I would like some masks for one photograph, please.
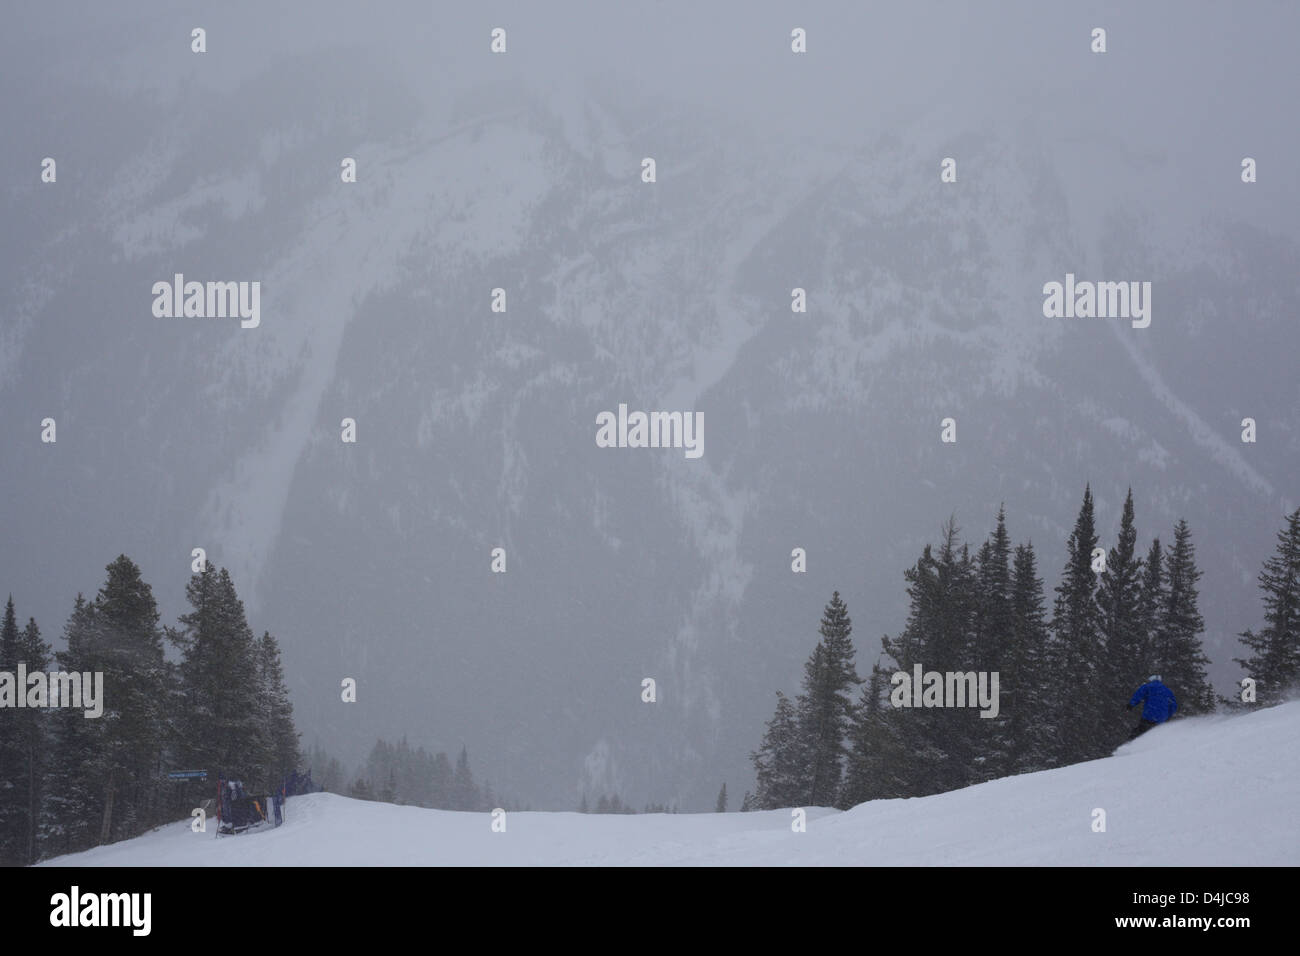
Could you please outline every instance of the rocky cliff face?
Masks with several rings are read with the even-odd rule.
[[[481,82],[431,110],[376,61],[367,86],[333,79],[328,58],[290,61],[222,89],[187,92],[167,116],[120,91],[36,90],[51,111],[28,132],[62,158],[57,194],[24,182],[7,190],[0,358],[5,541],[0,578],[55,633],[78,587],[91,592],[118,551],[139,560],[170,614],[178,613],[192,547],[231,569],[255,626],[279,635],[305,744],[316,739],[354,760],[380,735],[449,750],[466,742],[480,775],[538,807],[574,807],[582,791],[703,808],[725,778],[738,798],[776,687],[794,691],[824,603],[837,588],[850,604],[862,673],[905,614],[902,573],[950,513],[977,544],[1004,500],[1013,537],[1033,539],[1051,588],[1085,482],[1092,482],[1104,547],[1111,545],[1126,487],[1135,489],[1141,549],[1186,516],[1198,546],[1208,647],[1220,685],[1232,676],[1230,636],[1259,617],[1254,577],[1295,491],[1300,400],[1294,383],[1297,247],[1263,228],[1139,188],[1173,160],[1058,134],[1061,122],[1032,109],[1013,122],[973,116],[924,117],[853,147],[814,143],[697,105],[615,94],[596,83],[543,91]],[[246,330],[233,318],[154,318],[150,286],[179,272],[196,281],[261,281],[261,325]],[[1151,327],[1114,319],[1045,319],[1042,285],[1065,277],[1152,282]],[[705,451],[596,447],[596,415],[628,408],[702,413]],[[1078,182],[1104,175],[1134,187],[1099,207]],[[58,445],[36,445],[37,422],[57,418]],[[939,158],[958,156],[958,182],[939,183]],[[358,703],[339,703],[339,682],[358,679]],[[342,157],[358,159],[358,183],[340,183]],[[1246,416],[1258,419],[1259,443],[1239,441]],[[790,572],[794,547],[807,549],[808,573]],[[657,183],[641,182],[642,157],[656,158]],[[955,419],[957,442],[940,442],[940,421]],[[791,312],[793,288],[806,289],[807,313]],[[342,419],[356,420],[356,444],[340,441]],[[641,701],[643,678],[656,680],[657,704]],[[496,547],[506,549],[507,573],[489,570]],[[491,311],[492,289],[505,289],[506,312]]]

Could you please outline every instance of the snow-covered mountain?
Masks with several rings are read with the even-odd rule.
[[[146,72],[124,54],[164,35],[159,25],[106,49],[86,75],[61,72],[0,111],[27,151],[7,151],[0,374],[4,548],[0,582],[53,635],[79,589],[94,591],[106,563],[123,550],[140,563],[170,616],[179,613],[193,547],[231,569],[254,624],[280,637],[300,727],[350,761],[381,736],[453,751],[466,742],[480,776],[537,806],[575,807],[582,793],[705,807],[724,779],[739,796],[775,688],[794,689],[832,589],[848,600],[863,669],[905,614],[902,573],[950,513],[977,543],[1005,500],[1013,537],[1033,539],[1051,586],[1086,481],[1092,484],[1105,546],[1132,485],[1142,546],[1186,516],[1198,547],[1208,648],[1221,687],[1234,675],[1232,635],[1260,618],[1254,577],[1295,494],[1300,394],[1294,374],[1300,252],[1266,208],[1294,196],[1236,181],[1236,143],[1215,161],[1181,162],[1177,142],[1155,150],[1030,90],[1010,110],[933,105],[845,136],[806,135],[797,121],[764,125],[709,100],[605,79],[542,83],[480,65],[430,94],[371,46],[311,48],[227,71],[217,44],[199,77],[182,51]],[[1153,323],[1141,331],[1120,320],[1044,318],[1042,285],[1065,277],[1152,282]],[[151,285],[179,273],[190,279],[261,281],[262,323],[153,317]],[[703,412],[705,454],[596,447],[595,415],[619,407]],[[35,164],[46,153],[60,159],[58,186],[39,184]],[[35,441],[46,415],[59,422],[56,446]],[[958,182],[939,182],[943,156],[958,158]],[[1124,71],[1086,96],[1123,94]],[[340,182],[342,157],[357,158],[358,183]],[[1245,416],[1258,419],[1259,443],[1239,441]],[[339,701],[344,676],[359,680],[357,703]],[[792,548],[808,550],[808,573],[791,574]],[[808,314],[791,313],[792,288],[807,289]],[[340,442],[341,419],[356,419],[357,444]],[[943,418],[957,420],[957,443],[939,442]],[[490,573],[494,547],[506,549],[508,573]],[[657,183],[640,181],[644,156],[657,159]],[[658,703],[641,701],[645,677],[656,679]],[[496,287],[506,289],[507,312],[489,310]],[[312,805],[326,817],[344,804],[325,798]]]
[[[1293,866],[1300,862],[1300,825],[1294,812],[1300,793],[1300,703],[1233,718],[1211,717],[1174,721],[1119,749],[1114,757],[1000,780],[930,797],[869,802],[844,813],[817,807],[806,811],[806,830],[796,833],[791,811],[715,814],[586,815],[577,813],[511,812],[504,817],[504,832],[493,831],[491,814],[441,811],[363,802],[323,793],[289,799],[284,826],[235,838],[193,832],[188,822],[179,822],[128,841],[48,861],[53,866],[554,865],[874,865],[1151,866]]]

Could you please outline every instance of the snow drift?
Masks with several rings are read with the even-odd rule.
[[[1184,719],[1159,727],[1105,759],[995,781],[932,797],[871,802],[842,813],[821,807],[808,810],[806,832],[792,832],[790,812],[612,815],[542,812],[509,812],[505,832],[492,832],[490,814],[450,812],[359,801],[327,793],[291,798],[284,827],[261,834],[217,840],[180,821],[132,840],[48,861],[59,866],[501,865],[1300,865],[1300,701],[1249,714]],[[1105,811],[1105,832],[1093,830],[1097,809]]]

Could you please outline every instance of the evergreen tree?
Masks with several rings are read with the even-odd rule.
[[[851,639],[852,626],[845,603],[835,591],[830,602],[826,607],[819,628],[821,639],[806,664],[802,693],[798,700],[798,729],[807,775],[803,781],[804,803],[813,806],[834,806],[838,800],[845,749],[844,742],[852,717],[851,689],[862,682],[853,669],[854,648]]]
[[[1071,763],[1100,757],[1109,752],[1102,718],[1105,706],[1102,663],[1103,653],[1092,553],[1097,544],[1093,498],[1088,486],[1073,530],[1067,544],[1067,561],[1057,588],[1052,623],[1053,641],[1051,647],[1053,677],[1058,691],[1055,719],[1058,744],[1057,757],[1060,763]]]
[[[257,646],[258,674],[262,704],[262,719],[269,746],[267,785],[273,790],[299,766],[299,735],[294,726],[292,705],[285,684],[280,652],[275,638],[265,631]]]
[[[379,801],[392,804],[397,802],[396,779],[394,769],[390,769],[388,775],[387,781],[384,787],[382,788],[378,797]]]
[[[405,734],[397,746],[395,756],[396,768],[395,791],[397,803],[426,806],[426,796],[423,792],[423,781],[427,776],[428,757],[421,747],[412,752]]]
[[[131,837],[160,821],[162,773],[161,763],[170,694],[159,615],[150,586],[142,579],[139,567],[123,554],[106,567],[107,579],[95,598],[95,644],[91,653],[93,666],[87,669],[103,672],[104,711],[98,722],[97,779],[101,789],[101,817],[98,842],[102,844]]]
[[[1102,727],[1107,746],[1112,748],[1125,740],[1132,723],[1122,705],[1149,672],[1149,653],[1143,619],[1142,574],[1141,559],[1136,556],[1136,537],[1132,493],[1130,488],[1125,501],[1118,538],[1109,552],[1106,569],[1101,575],[1096,595],[1104,665],[1101,674]]]
[[[36,862],[38,858],[37,846],[41,804],[44,794],[44,778],[53,756],[47,747],[49,714],[41,709],[25,709],[18,713],[17,741],[21,751],[22,765],[18,782],[26,797],[22,810],[21,841],[19,845],[21,863],[29,864]],[[20,659],[24,661],[29,673],[50,670],[51,646],[44,641],[34,618],[30,618],[19,639]]]
[[[722,785],[715,804],[715,812],[722,813],[727,812],[727,794],[726,785],[725,781]]]
[[[453,782],[453,809],[468,811],[480,809],[481,799],[470,769],[467,751],[463,745],[455,767]]]
[[[1012,623],[1011,593],[1012,575],[1011,562],[1012,550],[1005,522],[1005,507],[999,507],[995,528],[977,554],[977,576],[975,596],[975,627],[976,649],[982,669],[999,670],[1009,641]]]
[[[878,660],[863,687],[849,733],[850,740],[847,767],[840,805],[843,810],[873,799],[885,799],[907,796],[905,781],[896,770],[906,761],[901,736],[901,716],[889,703],[889,680]]]
[[[1048,664],[1049,641],[1043,583],[1038,574],[1033,546],[1031,542],[1016,547],[1012,573],[1012,634],[1000,679],[1000,710],[1007,718],[1006,774],[1016,774],[1045,769],[1054,765],[1055,711],[1053,705],[1056,690]]]
[[[385,740],[377,739],[366,761],[364,776],[366,780],[374,782],[379,792],[379,799],[382,799],[382,781],[386,781],[395,767],[393,748]]]
[[[1277,534],[1277,552],[1265,562],[1258,579],[1263,596],[1264,624],[1258,631],[1248,629],[1239,635],[1242,643],[1250,652],[1248,657],[1234,659],[1256,683],[1256,702],[1266,705],[1279,703],[1300,686],[1300,508],[1288,515],[1286,527]]]
[[[966,671],[972,659],[977,598],[977,576],[976,563],[969,555],[967,546],[958,547],[959,527],[951,516],[942,528],[942,539],[934,566],[936,590],[933,608],[935,629],[928,637],[926,666],[941,671]]]
[[[227,569],[210,566],[192,577],[185,591],[192,610],[179,618],[179,628],[168,633],[182,651],[180,670],[184,709],[180,717],[184,763],[232,779],[243,779],[254,787],[264,783],[271,749],[262,718],[263,710],[255,640]]]
[[[17,666],[21,659],[20,638],[13,599],[11,594],[6,604],[0,631],[0,865],[20,865],[26,862],[23,851],[25,827],[26,790],[23,786],[24,752],[22,744],[21,716],[25,713],[17,707],[20,698],[26,698],[26,688],[18,685]]]
[[[807,765],[801,746],[794,704],[782,692],[777,691],[777,705],[774,715],[768,723],[759,749],[751,754],[757,777],[756,802],[761,809],[773,809],[798,806],[805,791],[804,773]]]
[[[908,618],[902,631],[896,637],[884,636],[881,641],[884,655],[893,661],[896,669],[911,676],[915,664],[928,665],[929,637],[938,630],[939,608],[942,598],[938,564],[928,543],[916,563],[904,571],[909,604]],[[916,796],[939,792],[946,788],[940,780],[942,773],[941,766],[948,757],[941,729],[927,711],[908,708],[897,711],[901,758],[894,768],[903,795]],[[860,801],[875,792],[868,783],[867,789],[856,789],[852,799]],[[870,777],[859,766],[857,787]]]
[[[976,579],[974,564],[964,547],[957,547],[958,528],[952,517],[943,525],[941,542],[937,555],[928,544],[916,564],[904,572],[910,606],[906,627],[896,638],[884,637],[884,652],[909,676],[918,663],[927,671],[966,672],[973,650]],[[975,730],[966,708],[898,708],[900,759],[894,770],[905,793],[914,797],[963,787],[972,780]]]
[[[440,752],[434,758],[432,769],[430,789],[431,793],[431,807],[441,809],[455,809],[453,781],[454,771],[446,753]]]
[[[1179,703],[1179,714],[1192,715],[1214,711],[1214,694],[1205,672],[1209,661],[1203,651],[1200,636],[1204,629],[1203,619],[1199,611],[1197,582],[1202,574],[1196,566],[1190,531],[1185,520],[1180,520],[1175,529],[1174,544],[1166,557],[1167,600],[1154,669],[1174,693]]]
[[[741,803],[740,812],[751,812],[760,808],[754,795],[751,791],[746,790]]]
[[[975,643],[977,612],[979,602],[977,561],[970,556],[968,546],[963,544],[959,552],[955,546],[959,531],[954,518],[950,518],[943,531],[944,539],[940,547],[938,568],[941,599],[938,605],[938,631],[931,637],[930,646],[941,672],[971,672],[986,661]],[[983,778],[982,767],[984,745],[983,728],[990,726],[975,707],[939,708],[930,712],[935,730],[945,741],[947,757],[940,765],[940,787],[947,789],[966,786]],[[994,647],[989,656],[998,653]]]
[[[344,769],[338,758],[330,757],[325,770],[321,777],[320,786],[323,791],[335,793],[342,793],[345,777]]]
[[[163,736],[160,742],[160,774],[163,769],[197,769],[184,766],[183,742],[179,718],[185,709],[178,661],[166,660],[164,666],[166,691],[163,711],[165,715],[161,726]],[[187,817],[195,806],[209,797],[211,789],[206,781],[192,780],[181,783],[163,782],[158,807],[158,818],[163,821]],[[162,630],[165,637],[169,631],[165,625]]]
[[[1005,523],[1005,508],[1000,506],[994,531],[978,551],[974,611],[975,625],[973,659],[963,670],[972,669],[998,674],[1002,680],[1013,632],[1011,546]],[[1009,764],[1008,716],[999,708],[998,717],[980,718],[978,709],[969,711],[971,737],[975,750],[971,781],[975,782],[1005,775]]]
[[[339,761],[327,753],[317,742],[304,757],[308,773],[312,778],[312,783],[322,791],[340,794],[346,793],[348,786],[343,769]]]
[[[44,858],[85,850],[95,845],[99,829],[95,826],[96,810],[100,811],[98,779],[102,770],[100,748],[100,720],[86,719],[83,710],[62,706],[53,710],[49,716],[51,759],[44,783],[45,795],[40,808],[38,834],[39,857]],[[95,633],[97,626],[95,605],[79,593],[63,630],[67,649],[56,654],[57,669],[70,673],[93,671],[92,651],[98,642]]]
[[[1160,650],[1164,645],[1163,633],[1168,603],[1168,591],[1165,575],[1165,555],[1159,538],[1154,538],[1150,546],[1143,567],[1143,573],[1140,594],[1140,620],[1144,633],[1142,665],[1139,669],[1140,673],[1128,689],[1130,696],[1153,671],[1160,657]]]

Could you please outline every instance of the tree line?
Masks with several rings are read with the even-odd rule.
[[[1107,756],[1126,739],[1137,719],[1124,706],[1149,675],[1159,674],[1177,697],[1180,717],[1245,705],[1236,698],[1216,698],[1207,678],[1195,551],[1187,521],[1178,521],[1168,548],[1156,537],[1139,553],[1131,489],[1125,500],[1118,534],[1109,552],[1099,549],[1092,494],[1086,487],[1050,612],[1032,541],[1012,546],[1001,508],[993,531],[973,554],[952,518],[944,525],[937,547],[926,545],[916,563],[904,571],[910,611],[901,633],[882,637],[880,653],[866,676],[857,675],[848,608],[836,591],[823,612],[818,643],[805,664],[801,692],[793,699],[781,692],[758,749],[751,754],[758,785],[741,803],[745,810],[818,805],[846,808],[872,799],[923,796],[1003,777]],[[1253,682],[1257,705],[1277,704],[1300,685],[1300,512],[1297,508],[1278,535],[1277,550],[1259,574],[1265,626],[1239,634],[1244,656],[1234,659]],[[981,718],[978,707],[899,707],[892,676],[920,664],[926,671],[999,673],[998,716]]]
[[[54,653],[32,618],[20,632],[11,595],[0,628],[0,672],[15,673],[20,662],[28,672],[103,673],[103,712],[89,719],[81,708],[44,706],[0,709],[0,864],[20,865],[133,837],[157,825],[183,817],[215,788],[216,775],[243,780],[250,788],[270,791],[298,766],[298,740],[277,641],[268,631],[255,638],[228,571],[210,566],[191,577],[185,592],[190,609],[174,626],[162,625],[152,590],[133,561],[123,554],[107,566],[107,580],[92,599],[78,594],[63,631],[66,649]],[[207,770],[208,782],[178,783],[166,777],[171,770]]]
[[[589,801],[588,796],[584,793],[577,808],[580,813],[636,815],[638,811],[617,793],[601,793],[594,802]],[[647,802],[640,812],[647,814],[678,814],[677,803],[670,804]]]
[[[463,745],[454,767],[445,752],[431,754],[422,747],[411,748],[405,736],[395,746],[380,738],[374,745],[364,767],[353,777],[345,795],[359,799],[436,809],[467,811],[489,811],[501,805],[489,784],[478,786],[471,770],[467,750]]]

